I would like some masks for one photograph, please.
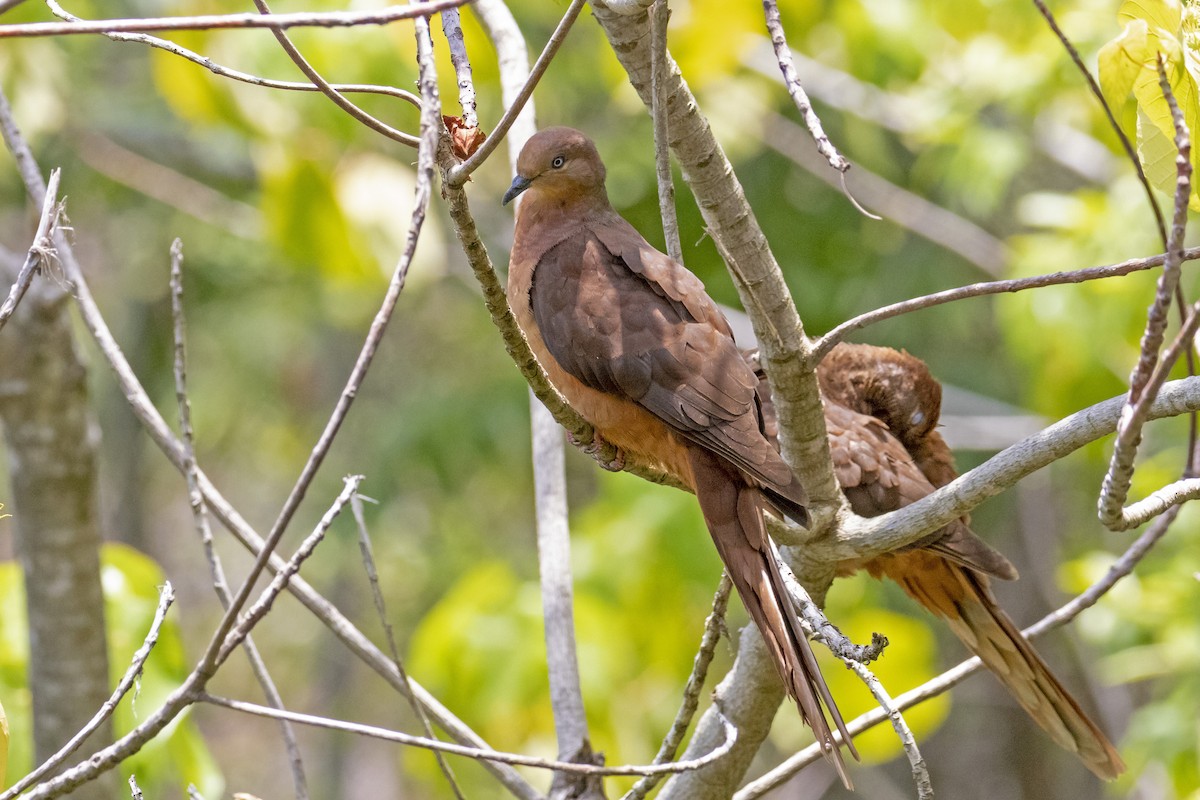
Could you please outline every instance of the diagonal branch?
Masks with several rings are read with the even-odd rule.
[[[818,537],[827,530],[844,501],[832,471],[827,433],[807,337],[780,268],[729,161],[669,52],[664,59],[666,75],[663,85],[673,148],[715,244],[722,252],[763,351],[779,415],[782,452],[809,493],[813,523],[811,536]],[[647,0],[636,0],[615,4],[609,0],[595,0],[593,12],[634,87],[648,109],[652,107],[652,52]]]
[[[1042,0],[1033,0],[1034,5],[1046,20],[1048,25],[1067,51],[1072,61],[1084,78],[1090,91],[1100,105],[1111,128],[1120,142],[1125,153],[1133,167],[1146,195],[1147,200],[1155,219],[1160,239],[1166,248],[1168,239],[1166,224],[1154,192],[1145,174],[1141,163],[1130,140],[1117,120],[1098,83],[1085,64],[1074,46],[1061,29],[1052,13]]]
[[[110,697],[97,712],[95,716],[81,729],[56,753],[35,769],[15,783],[0,796],[1,800],[9,800],[16,797],[62,765],[71,754],[75,752],[84,741],[112,715],[120,701],[133,687],[142,674],[143,667],[157,641],[161,627],[164,622],[167,611],[175,599],[174,590],[169,581],[160,588],[159,602],[151,625],[142,645],[134,654],[129,666]]]
[[[172,307],[174,347],[174,378],[183,450],[185,478],[195,526],[204,550],[214,589],[224,610],[230,607],[232,596],[223,566],[215,550],[207,510],[199,484],[186,379],[186,353],[182,265],[183,260],[182,241],[175,239],[171,248],[171,273],[170,280]],[[254,676],[272,707],[283,709],[282,698],[253,639],[247,635],[242,645]],[[309,797],[302,758],[294,730],[288,721],[280,721],[280,727],[290,765],[297,800],[305,800]]]
[[[145,44],[184,58],[205,68],[219,76],[262,87],[293,91],[323,91],[323,87],[310,83],[267,79],[226,67],[168,40],[142,33],[120,33],[107,31],[103,34],[112,40]],[[404,100],[420,109],[420,99],[412,93],[394,87],[369,84],[329,84],[339,93],[364,93],[385,95]],[[55,0],[44,0],[52,13],[69,22],[81,23],[85,21],[67,11]],[[414,144],[417,138],[411,137]]]
[[[947,290],[885,306],[863,314],[842,323],[816,341],[813,347],[814,358],[819,362],[837,344],[845,339],[848,334],[872,324],[915,311],[963,299],[1002,293],[1013,293],[1030,289],[1122,276],[1163,265],[1166,259],[1165,253],[1145,258],[1133,259],[1111,265],[1091,267],[1022,278],[978,283]],[[1200,246],[1180,251],[1180,261],[1200,260]]]
[[[850,169],[850,163],[836,148],[825,133],[820,120],[799,80],[783,28],[777,3],[773,0],[762,0],[767,27],[781,73],[789,94],[800,112],[811,135],[816,143],[818,152],[826,159],[830,167],[843,174]]]
[[[390,621],[380,584],[369,533],[362,508],[363,497],[356,492],[351,498],[351,508],[358,532],[360,552],[375,608],[381,624],[393,663],[402,681],[411,686],[411,682],[400,655],[393,626]],[[431,739],[436,739],[427,712],[410,689],[406,696],[416,717],[420,721],[425,737]],[[437,763],[457,800],[464,800],[462,792],[452,771],[441,752],[434,752]]]
[[[872,557],[908,544],[964,515],[984,501],[1010,487],[1023,477],[1064,457],[1070,453],[1113,432],[1125,406],[1125,396],[1119,396],[1081,410],[1006,449],[982,464],[918,501],[897,511],[869,519],[854,517],[843,522],[832,551],[815,556],[836,561]],[[1176,416],[1200,409],[1200,378],[1194,377],[1166,383],[1148,408],[1148,419]],[[824,542],[814,542],[809,548],[820,548]]]

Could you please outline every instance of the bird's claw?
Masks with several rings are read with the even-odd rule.
[[[593,433],[592,440],[586,444],[568,430],[567,437],[570,443],[590,456],[605,470],[615,472],[623,471],[625,464],[625,455],[621,449],[610,444],[597,433]],[[605,458],[603,452],[607,447],[611,447],[614,453],[611,459]]]

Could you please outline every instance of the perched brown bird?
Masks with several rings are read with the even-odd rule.
[[[843,574],[865,568],[874,578],[890,577],[923,606],[946,620],[955,634],[1000,679],[1030,716],[1061,746],[1077,754],[1091,771],[1103,779],[1115,779],[1125,768],[1117,752],[998,605],[989,589],[989,576],[1010,580],[1018,575],[1007,559],[976,536],[963,518],[952,523],[911,547],[866,561],[842,564]],[[941,387],[923,362],[905,352],[881,347],[839,344],[818,367],[835,472],[854,511],[861,516],[876,516],[908,505],[957,477],[951,452],[936,428],[940,417]],[[767,395],[764,407],[768,431],[772,431],[774,410]]]
[[[610,204],[605,189],[605,168],[593,143],[583,134],[570,128],[551,128],[534,135],[523,148],[505,204],[525,193],[518,210],[508,278],[508,297],[517,320],[553,384],[604,440],[660,467],[694,490],[716,548],[747,610],[761,632],[786,687],[847,786],[851,785],[822,708],[822,701],[853,754],[853,746],[793,610],[767,538],[763,512],[785,515],[804,525],[807,521],[805,490],[763,434],[757,378],[736,347],[727,322],[694,274],[652,247]]]

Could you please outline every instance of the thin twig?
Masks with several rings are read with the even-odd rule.
[[[174,352],[174,377],[184,461],[184,472],[195,526],[203,547],[213,586],[223,609],[227,610],[232,601],[232,594],[219,556],[215,551],[207,509],[200,487],[194,449],[194,439],[187,388],[185,321],[183,305],[182,242],[177,237],[172,244],[170,282],[172,305]],[[252,637],[247,636],[242,644],[252,671],[270,705],[283,710],[282,698]],[[280,721],[281,732],[287,753],[297,800],[308,800],[308,792],[302,757],[294,730],[288,721]]]
[[[848,668],[855,672],[872,693],[881,709],[885,712],[902,744],[905,753],[908,758],[918,793],[919,800],[933,800],[934,794],[927,766],[919,750],[912,732],[898,707],[877,677],[863,664],[852,660],[844,660]]]
[[[42,206],[38,225],[26,258],[8,295],[0,309],[0,331],[2,329],[26,293],[35,274],[54,257],[52,234],[61,212],[57,199],[61,170],[57,168],[51,172]]]
[[[471,173],[487,159],[499,144],[531,95],[585,4],[585,0],[573,0],[531,70],[528,78],[517,97],[509,104],[500,120],[481,145],[467,160],[449,169],[443,181],[452,187],[459,188],[465,184]]]
[[[763,105],[757,108],[750,106],[747,98],[745,112],[761,120],[762,142],[832,188],[842,189],[845,181],[853,182],[855,196],[860,196],[889,221],[958,255],[992,277],[1001,277],[1008,261],[1008,250],[1004,242],[974,222],[890,181],[860,165],[856,165],[852,173],[831,172],[823,158],[811,148],[811,138],[799,124]]]
[[[1166,258],[1165,253],[1149,257],[1129,260],[1117,264],[1092,267],[1023,278],[978,283],[947,290],[885,306],[863,314],[842,323],[815,341],[813,347],[813,357],[817,363],[851,332],[881,321],[915,311],[967,298],[1003,293],[1011,293],[1054,285],[1070,284],[1126,275],[1162,265]],[[1179,257],[1182,262],[1200,259],[1200,247],[1192,247],[1182,251]]]
[[[772,542],[772,552],[782,575],[791,601],[799,615],[803,627],[814,638],[822,642],[837,657],[848,665],[852,663],[865,665],[879,658],[889,643],[886,636],[873,631],[871,643],[866,645],[857,645],[830,621],[797,578],[789,565]]]
[[[782,25],[778,8],[775,0],[763,0],[766,23],[779,66],[788,91],[800,112],[816,144],[818,150],[825,158],[831,167],[844,174],[851,166],[849,161],[841,155],[825,133],[820,120],[812,107],[811,103],[799,80]]]
[[[344,478],[344,485],[342,490],[311,532],[288,560],[286,566],[277,572],[258,598],[237,621],[224,639],[214,659],[217,667],[226,660],[232,651],[238,647],[256,624],[266,615],[292,576],[298,573],[302,565],[315,551],[336,519],[355,495],[363,479],[363,475],[351,475]],[[205,665],[203,660],[198,670]]]
[[[476,107],[476,94],[473,82],[471,63],[467,52],[458,9],[452,8],[441,12],[440,16],[444,35],[449,47],[452,65],[455,71],[459,93],[459,100],[464,127],[471,128],[478,128],[478,115]]]
[[[667,29],[670,13],[668,0],[657,0],[651,8],[652,64],[652,102],[651,113],[653,121],[655,157],[659,203],[665,241],[668,255],[676,262],[682,264],[683,260],[670,159],[670,150],[668,126],[668,115],[665,107],[668,101],[665,90],[667,74],[666,54],[667,50]]]
[[[60,235],[55,242],[67,279],[71,282],[81,318],[113,374],[133,413],[169,461],[183,473],[183,446],[159,413],[125,357],[95,301],[80,265],[68,241]],[[393,687],[402,692],[413,691],[443,729],[460,742],[487,747],[482,738],[427,691],[414,682],[411,687],[400,681],[389,659],[336,607],[296,575],[288,584],[288,590],[352,652]],[[13,155],[27,192],[35,203],[41,205],[46,188],[33,155],[16,125],[7,97],[0,90],[0,132]],[[250,552],[256,555],[264,550],[266,542],[221,493],[201,470],[196,470],[208,508]],[[514,769],[506,765],[487,762],[483,765],[510,793],[521,800],[541,800],[541,794]],[[105,756],[106,770],[139,748],[142,743],[128,742],[118,751]],[[82,771],[54,787],[55,796],[88,779]],[[159,731],[174,716],[156,713],[143,732],[156,725]],[[285,562],[276,553],[269,557],[269,568],[276,572],[284,568]]]
[[[686,683],[680,708],[652,763],[657,764],[667,763],[676,757],[678,749],[698,707],[700,695],[725,624],[725,614],[732,587],[728,574],[723,573],[712,602],[712,609],[705,621],[705,627],[691,672]],[[641,778],[620,800],[642,800],[661,780],[661,775],[651,775]]]
[[[347,98],[325,79],[305,58],[291,41],[283,29],[273,28],[272,33],[282,48],[292,61],[310,81],[338,107],[368,127],[386,137],[405,145],[417,147],[419,143],[418,138],[397,129],[370,114]],[[263,16],[268,18],[274,16],[265,0],[254,0],[255,6]],[[433,4],[417,3],[408,7],[424,8]],[[419,16],[415,19],[428,19],[428,16]]]
[[[217,64],[208,58],[168,40],[146,34],[104,32],[110,40],[145,44],[184,58],[205,68],[219,76],[261,87],[292,91],[302,91],[309,92],[322,91],[322,87],[310,83],[267,79]],[[370,84],[331,84],[332,88],[341,93],[365,93],[385,95],[401,99],[416,107],[420,108],[420,99],[412,93],[395,87]],[[76,23],[85,21],[67,11],[55,0],[43,0],[52,13],[67,21]]]
[[[1186,124],[1170,86],[1163,59],[1160,53],[1157,62],[1160,88],[1169,106],[1175,129],[1177,183],[1173,221],[1162,270],[1148,314],[1137,363],[1131,375],[1128,399],[1123,410],[1109,467],[1104,478],[1098,502],[1098,512],[1101,522],[1110,529],[1123,530],[1141,523],[1123,509],[1131,484],[1135,461],[1149,404],[1153,400],[1178,356],[1182,345],[1189,347],[1200,318],[1194,310],[1184,324],[1175,342],[1160,361],[1159,356],[1170,309],[1181,274],[1182,248],[1185,235],[1192,174],[1191,144]],[[1177,494],[1167,505],[1184,498]],[[1142,512],[1152,507],[1142,504]]]
[[[1155,219],[1161,243],[1167,248],[1168,237],[1165,220],[1154,192],[1146,176],[1132,143],[1116,119],[1097,82],[1073,45],[1058,25],[1054,16],[1042,0],[1032,1],[1067,51],[1072,61],[1083,76],[1091,92],[1103,110],[1111,128],[1120,142],[1142,186]]]
[[[1083,611],[1092,606],[1122,579],[1129,574],[1169,529],[1179,510],[1178,505],[1155,520],[1110,567],[1106,574],[1080,594],[1023,631],[1026,638],[1034,638],[1070,622]],[[797,753],[758,779],[746,785],[734,795],[733,800],[755,800],[781,785],[801,769],[823,757],[819,744],[813,744]],[[972,657],[919,686],[896,697],[893,704],[902,711],[949,690],[984,667],[979,657]],[[848,723],[847,728],[855,736],[889,718],[883,708],[874,708]]]
[[[418,152],[414,201],[405,247],[394,271],[380,308],[375,317],[333,411],[286,500],[256,559],[224,618],[218,626],[201,660],[201,667],[213,667],[217,651],[226,647],[227,636],[258,578],[307,492],[345,419],[373,360],[404,286],[426,215],[432,191],[435,152],[443,131],[433,59],[420,59],[420,90],[423,101],[421,119],[421,142]],[[429,27],[427,17],[417,16],[415,26],[418,30]]]
[[[299,724],[341,731],[411,746],[434,750],[475,759],[556,771],[598,776],[673,774],[696,770],[724,756],[736,739],[737,731],[726,721],[726,739],[723,746],[697,759],[660,765],[629,765],[606,767],[547,759],[463,746],[437,740],[431,740],[383,728],[293,712],[282,712],[263,706],[202,693],[197,696],[199,701],[266,718],[286,718]]]
[[[143,667],[156,643],[167,612],[175,598],[173,587],[168,580],[159,590],[159,600],[153,620],[141,647],[133,655],[130,666],[125,672],[114,691],[88,723],[81,729],[59,750],[39,766],[14,784],[0,796],[4,800],[10,800],[39,782],[43,777],[57,769],[87,738],[94,731],[110,717],[123,697],[130,691],[141,676]]]
[[[393,663],[402,681],[411,686],[408,674],[403,664],[396,641],[394,629],[390,622],[380,584],[369,533],[363,512],[361,495],[355,493],[351,498],[351,508],[359,536],[359,545],[365,571],[371,590],[374,604],[383,629]],[[427,713],[411,690],[405,695],[414,713],[420,722],[426,738],[436,739]],[[435,752],[435,757],[441,770],[457,800],[463,800],[464,796],[450,767],[441,752]]]
[[[345,27],[383,24],[427,15],[464,4],[471,0],[430,0],[418,5],[396,6],[370,11],[305,12],[265,16],[251,13],[220,15],[204,15],[157,18],[86,20],[76,23],[57,23],[53,22],[0,25],[0,38],[56,36],[119,32],[261,28],[281,30],[296,27]]]

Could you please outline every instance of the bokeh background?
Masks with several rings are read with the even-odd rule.
[[[7,41],[0,47],[0,80],[44,167],[61,166],[73,236],[97,297],[124,350],[167,418],[173,418],[168,245],[183,239],[193,415],[200,464],[254,525],[268,527],[331,410],[402,247],[413,193],[412,152],[365,129],[320,97],[236,84],[163,52],[93,36]],[[757,2],[673,1],[669,45],[733,162],[812,334],[880,305],[969,282],[1111,263],[1160,251],[1146,200],[1081,78],[1032,5],[1018,0],[781,2],[783,21],[829,136],[854,163],[850,184],[860,202],[907,225],[868,219],[826,182],[774,66]],[[554,755],[537,584],[526,390],[493,328],[438,202],[376,364],[283,549],[311,528],[348,473],[362,473],[383,587],[413,675],[499,749]],[[1164,543],[1114,593],[1038,647],[1118,743],[1131,772],[1114,786],[1103,787],[1035,728],[993,679],[982,676],[908,714],[940,796],[967,799],[1200,798],[1200,589],[1196,511],[1187,508]],[[580,660],[593,740],[613,764],[649,761],[674,713],[721,569],[690,496],[603,471],[574,450],[568,455]],[[954,388],[953,415],[1054,419],[1121,392],[1133,364],[1154,274],[949,304],[874,326],[851,338],[909,349]],[[218,615],[181,480],[141,431],[94,350],[88,374],[102,433],[102,499],[114,675],[141,641],[164,575],[181,596],[129,724],[194,663]],[[1131,535],[1105,532],[1093,516],[1108,443],[1088,447],[977,510],[974,528],[1017,563],[1022,581],[996,590],[1020,625],[1032,621],[1101,575]],[[595,22],[586,11],[535,94],[539,124],[570,124],[594,136],[608,165],[611,200],[660,247],[650,121]],[[203,707],[132,764],[148,797],[181,797],[189,780],[211,798],[243,790],[265,798],[288,796],[291,782],[275,725]],[[416,730],[407,706],[288,597],[255,633],[290,708]],[[892,587],[858,576],[835,584],[828,615],[859,640],[878,629],[893,640],[878,672],[895,695],[964,657],[960,644]],[[329,732],[300,731],[315,798],[449,797],[429,755]],[[400,22],[384,28],[294,30],[293,39],[329,80],[413,86],[415,74],[412,28]],[[19,569],[0,564],[0,690],[14,733],[11,776],[24,774],[29,756]],[[303,575],[382,644],[351,523],[343,519]],[[266,30],[173,34],[172,39],[221,63],[261,76],[296,79],[296,71]],[[493,258],[502,266],[511,240],[511,212],[498,202],[511,177],[502,151],[477,173],[467,192]],[[863,737],[860,797],[912,797],[911,777],[889,730]],[[678,203],[685,260],[722,303],[737,296],[682,182]],[[1116,2],[1069,0],[1055,10],[1087,62],[1119,31]],[[1185,457],[1185,421],[1150,426],[1134,495],[1177,477]],[[237,12],[246,6],[222,0],[79,2],[69,7],[83,18]],[[9,157],[0,159],[0,242],[13,251],[28,247],[31,212]],[[485,129],[500,115],[494,52],[469,11],[463,15]],[[951,425],[964,469],[1024,429],[991,421],[984,436]],[[520,0],[512,8],[536,53],[566,4]],[[754,770],[762,771],[807,741],[792,712],[782,713]],[[824,765],[812,766],[778,796],[848,798]],[[240,655],[217,678],[216,691],[258,701],[258,691]],[[872,705],[856,679],[830,664],[834,692],[848,715]],[[416,110],[394,99],[363,97],[362,105],[401,128],[416,129]],[[475,764],[455,762],[472,798],[500,793]],[[445,111],[458,110],[449,58],[438,40]],[[218,549],[235,578],[249,560],[222,536]],[[342,8],[338,3],[290,1],[275,12]],[[28,2],[4,22],[51,18]],[[8,521],[0,521],[0,551],[12,557]],[[732,646],[721,644],[713,674],[728,667]],[[735,603],[731,631],[746,620]],[[1132,103],[1119,114],[1132,131]]]

